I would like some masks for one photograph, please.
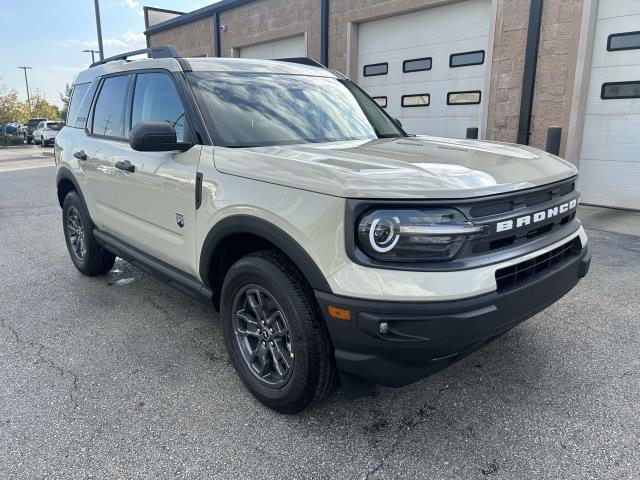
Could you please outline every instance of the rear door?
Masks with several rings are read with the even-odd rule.
[[[126,106],[132,79],[131,74],[122,74],[104,77],[101,81],[98,90],[97,97],[92,108],[85,130],[87,134],[81,143],[74,148],[74,153],[82,170],[92,202],[89,208],[94,222],[98,227],[107,231],[115,231],[119,229],[120,215],[115,208],[113,194],[116,177],[114,172],[113,155],[129,142],[125,137],[125,126]]]
[[[132,150],[128,142],[117,142],[111,149],[111,164],[113,175],[108,197],[110,226],[117,237],[153,256],[184,271],[195,274],[195,182],[201,147],[197,145],[185,152],[141,152]],[[174,126],[179,141],[192,141],[191,130],[185,118],[184,102],[170,72],[152,71],[137,74],[133,77],[126,112],[125,131],[143,121],[166,121]],[[130,165],[133,172],[116,168],[124,164]]]

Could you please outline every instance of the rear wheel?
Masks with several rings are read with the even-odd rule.
[[[71,191],[66,196],[63,203],[63,223],[65,238],[70,257],[78,270],[86,276],[96,276],[106,273],[114,266],[115,256],[100,246],[93,235],[92,224],[83,201],[75,191]]]
[[[285,256],[276,251],[267,250],[243,257],[232,266],[224,280],[221,301],[221,317],[226,345],[234,366],[244,384],[255,397],[267,406],[282,413],[294,413],[319,402],[333,391],[337,385],[337,376],[331,343],[311,289],[304,278]]]

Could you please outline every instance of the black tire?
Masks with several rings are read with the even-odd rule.
[[[268,407],[282,413],[294,413],[320,402],[336,389],[338,381],[332,344],[311,288],[301,274],[284,255],[274,250],[265,250],[241,258],[230,269],[225,278],[221,294],[221,320],[226,346],[235,368],[245,386],[256,398]],[[238,333],[236,312],[243,312],[248,309],[237,310],[239,299],[257,287],[276,302],[271,305],[281,309],[283,316],[279,319],[288,324],[291,369],[284,379],[273,376],[284,383],[280,385],[268,384],[267,379],[261,377],[246,357],[246,347],[251,347],[246,332]],[[275,352],[279,348],[266,346],[271,349],[269,364],[272,370],[277,370]],[[258,344],[263,339],[258,335]]]
[[[93,225],[83,201],[77,192],[71,191],[66,196],[63,203],[63,225],[66,244],[72,261],[78,270],[86,276],[96,276],[106,273],[113,267],[115,260],[115,255],[103,249],[97,242],[93,234]],[[80,225],[81,231],[77,228],[76,223]],[[84,245],[84,248],[78,248],[78,245]],[[77,232],[74,237],[73,231]]]

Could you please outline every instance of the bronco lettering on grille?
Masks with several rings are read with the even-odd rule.
[[[578,202],[577,198],[570,201],[545,210],[503,221],[496,223],[496,232],[498,233],[511,230],[540,222],[568,212],[576,208]]]

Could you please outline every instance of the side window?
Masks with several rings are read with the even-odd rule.
[[[178,142],[184,141],[185,129],[185,112],[173,82],[168,75],[161,73],[144,73],[137,76],[135,84],[131,123],[132,127],[143,121],[165,121],[169,123],[175,128]]]
[[[94,109],[92,131],[95,134],[116,137],[124,137],[124,111],[130,77],[126,74],[121,76],[109,77],[105,79],[96,102]]]
[[[92,83],[85,83],[81,84],[76,84],[73,89],[71,99],[68,110],[66,120],[67,124],[73,126],[75,122],[80,106],[91,84]]]
[[[80,103],[78,109],[75,119],[69,120],[74,122],[72,123],[74,124],[68,123],[69,126],[73,126],[75,128],[85,128],[90,113],[91,105],[97,89],[99,82],[100,81],[96,80],[92,83],[91,83],[86,93]]]

